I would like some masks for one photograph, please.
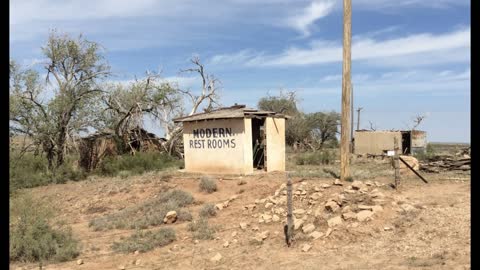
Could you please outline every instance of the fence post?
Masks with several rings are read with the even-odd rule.
[[[285,228],[284,227],[287,245],[288,246],[290,247],[293,235],[293,220],[292,199],[292,183],[287,171],[286,175],[287,177],[287,224]]]
[[[398,138],[396,137],[394,137],[394,155],[393,160],[394,160],[395,178],[395,189],[397,189],[398,190],[400,186],[400,180],[399,155],[399,147]]]

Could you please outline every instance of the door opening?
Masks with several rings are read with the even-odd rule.
[[[253,167],[260,170],[265,169],[266,140],[265,127],[265,119],[261,119],[253,118],[252,121],[252,135],[253,157]]]
[[[402,153],[405,154],[411,154],[411,136],[410,132],[402,132]]]

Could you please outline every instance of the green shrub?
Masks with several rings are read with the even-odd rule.
[[[66,183],[68,180],[77,181],[85,179],[87,175],[83,170],[74,168],[74,164],[75,156],[68,156],[62,166],[51,171],[48,170],[48,160],[43,156],[30,153],[26,153],[20,157],[15,152],[11,152],[9,173],[10,177],[10,191],[12,191],[23,188],[31,188],[46,185],[53,183]]]
[[[59,261],[61,262],[71,260],[79,255],[79,243],[72,237],[72,233],[69,227],[64,228],[60,227],[55,229],[50,226],[48,219],[51,215],[50,211],[36,203],[29,197],[22,196],[11,201],[10,214],[11,221],[10,226],[10,258],[12,261],[33,262],[48,260]]]
[[[116,176],[122,171],[129,171],[133,174],[141,174],[148,171],[158,171],[163,170],[167,168],[174,167],[178,167],[181,162],[165,153],[153,152],[138,152],[134,155],[129,154],[118,156],[105,158],[99,165],[96,171],[99,175]]]
[[[199,216],[205,218],[216,216],[217,212],[214,205],[212,204],[205,204],[201,209],[199,213]]]
[[[200,179],[200,183],[199,186],[201,191],[209,193],[213,193],[213,192],[217,191],[217,186],[214,180],[213,180],[208,177],[205,177],[205,176]]]
[[[163,220],[167,212],[172,211],[176,211],[179,216],[178,221],[187,221],[191,220],[191,214],[182,210],[182,208],[194,202],[194,198],[190,193],[180,190],[173,190],[161,194],[156,198],[148,200],[141,204],[126,208],[118,212],[94,219],[88,224],[96,231],[100,231],[114,229],[145,229],[151,226],[155,226],[163,224]]]
[[[180,221],[191,221],[193,218],[192,214],[187,210],[183,209],[179,209],[181,210],[177,211],[177,220]]]
[[[214,239],[215,230],[216,229],[210,226],[209,227],[208,220],[205,218],[200,218],[199,220],[189,223],[187,229],[192,232],[193,236],[194,239],[209,240]]]
[[[325,165],[332,164],[335,158],[334,154],[330,151],[326,150],[322,150],[322,151],[311,152],[303,153],[297,157],[296,162],[297,165]]]
[[[112,245],[112,249],[117,252],[127,253],[131,253],[137,251],[141,252],[145,252],[153,249],[159,247],[165,246],[171,243],[176,240],[176,236],[175,231],[171,228],[161,228],[160,230],[154,231],[143,232],[139,231],[135,232],[134,234],[127,238],[121,238],[121,242],[116,242]]]

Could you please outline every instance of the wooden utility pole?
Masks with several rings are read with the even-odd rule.
[[[364,108],[360,107],[358,108],[357,109],[357,129],[355,130],[360,130],[360,111]]]
[[[351,64],[351,0],[343,0],[343,9],[344,13],[343,20],[343,47],[342,92],[342,101],[341,124],[341,164],[340,177],[343,182],[346,178],[350,177],[349,155],[350,137],[350,108]]]

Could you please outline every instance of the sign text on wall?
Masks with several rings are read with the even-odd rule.
[[[236,148],[235,138],[230,138],[234,135],[231,128],[207,128],[203,129],[193,129],[193,140],[189,140],[189,147],[192,148],[211,149]]]

